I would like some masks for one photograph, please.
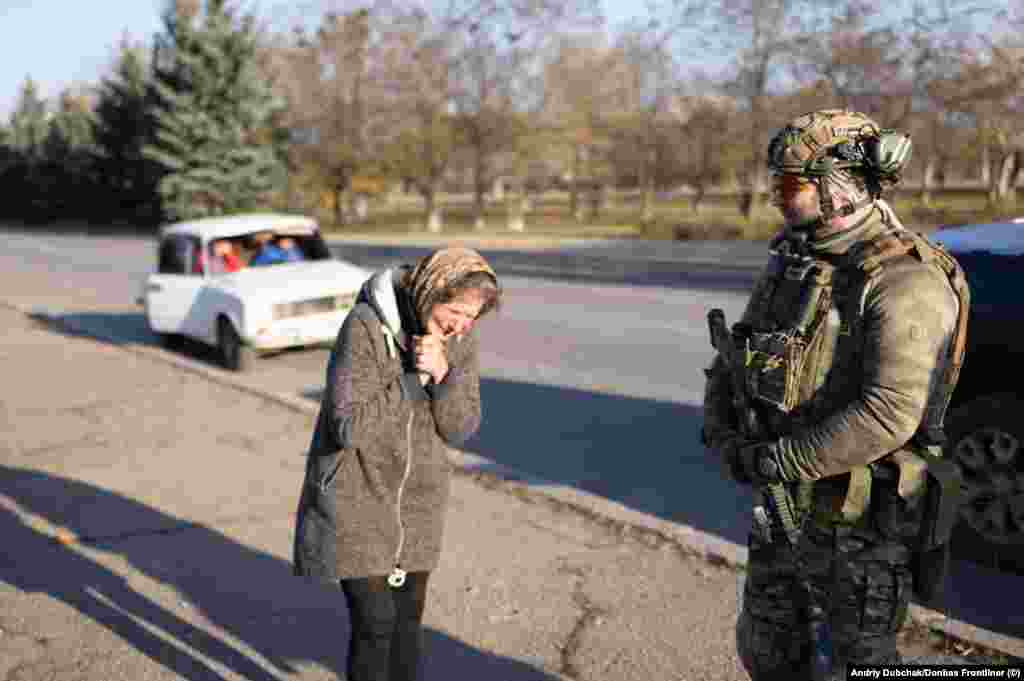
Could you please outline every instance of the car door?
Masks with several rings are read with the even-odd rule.
[[[190,319],[194,317],[193,308],[205,283],[198,257],[200,246],[199,239],[192,236],[175,234],[165,237],[159,246],[158,259],[158,271],[147,278],[145,289],[145,301],[148,323],[153,330],[160,333],[195,335]]]

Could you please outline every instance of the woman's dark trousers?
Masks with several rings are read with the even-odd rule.
[[[349,610],[352,630],[348,658],[347,681],[415,681],[418,673],[423,640],[421,623],[426,599],[429,572],[409,572],[402,587],[394,588],[388,585],[386,576],[341,580],[341,588],[345,595]]]

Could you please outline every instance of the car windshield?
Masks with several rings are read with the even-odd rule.
[[[208,272],[212,274],[223,274],[256,267],[265,267],[309,261],[319,261],[331,259],[331,252],[318,231],[301,233],[266,230],[237,236],[212,240],[208,245]]]

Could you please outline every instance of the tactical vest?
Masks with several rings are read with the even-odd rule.
[[[825,260],[800,251],[789,241],[779,238],[773,244],[773,256],[768,273],[754,290],[743,321],[749,330],[746,384],[761,421],[773,437],[785,436],[819,421],[838,406],[827,401],[844,392],[843,381],[859,380],[863,337],[861,331],[864,292],[886,267],[907,256],[942,270],[960,303],[955,331],[949,341],[943,376],[928,399],[925,415],[910,445],[886,457],[899,468],[899,496],[912,500],[924,487],[930,461],[941,457],[943,419],[963,363],[970,293],[963,272],[954,258],[939,245],[899,227],[855,247],[848,254]],[[840,511],[843,521],[854,523],[864,514],[869,502],[873,464],[852,469]],[[799,506],[809,505],[810,485],[802,485]]]

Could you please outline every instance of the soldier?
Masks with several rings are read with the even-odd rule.
[[[753,680],[844,679],[847,663],[898,663],[896,634],[905,622],[912,588],[926,600],[937,595],[948,554],[948,534],[955,517],[956,467],[941,458],[943,415],[959,373],[965,339],[968,292],[961,268],[941,247],[905,229],[880,193],[897,182],[910,154],[910,136],[883,129],[864,114],[842,110],[822,110],[797,117],[770,141],[767,161],[773,176],[773,201],[784,217],[785,228],[772,242],[772,258],[752,293],[741,321],[727,331],[720,309],[709,314],[713,343],[720,352],[707,373],[702,440],[720,459],[728,476],[754,489],[754,524],[748,540],[749,561],[737,631],[739,657]]]

